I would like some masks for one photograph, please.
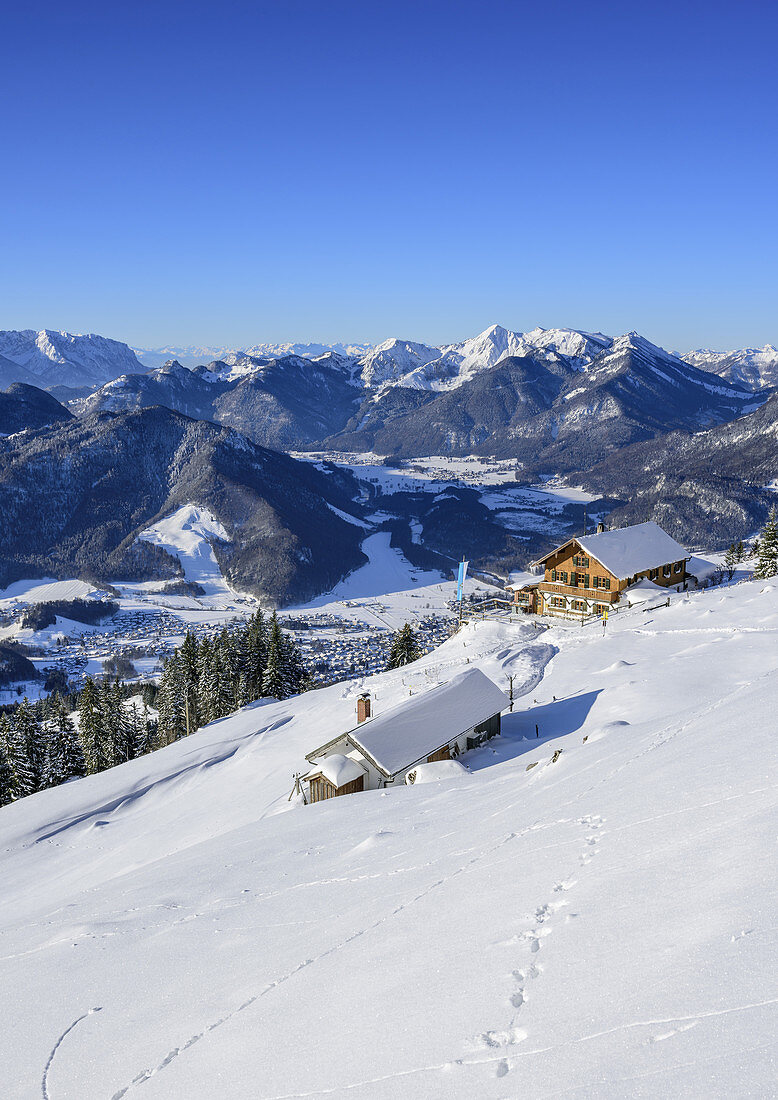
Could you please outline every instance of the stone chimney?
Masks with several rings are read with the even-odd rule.
[[[597,524],[597,534],[603,533],[605,529],[604,524],[601,522]]]
[[[369,694],[366,693],[359,696],[357,702],[357,720],[358,724],[365,722],[371,715],[371,702]]]

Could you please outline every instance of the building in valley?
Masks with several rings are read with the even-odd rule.
[[[543,579],[535,583],[509,586],[510,599],[516,608],[541,614],[580,617],[602,613],[618,602],[629,587],[641,582],[654,584],[660,588],[683,587],[687,582],[686,564],[691,555],[654,522],[647,522],[606,532],[600,524],[596,534],[573,538],[532,563],[531,567],[544,569]]]
[[[505,695],[480,669],[469,669],[450,680],[418,695],[410,697],[375,717],[370,716],[370,700],[363,696],[358,701],[358,726],[326,743],[305,757],[312,767],[306,778],[308,785],[308,800],[314,802],[345,794],[404,783],[406,774],[419,764],[452,759],[477,746],[500,732],[501,712],[509,705]]]

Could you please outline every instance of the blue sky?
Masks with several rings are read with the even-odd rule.
[[[636,329],[669,348],[754,346],[778,341],[778,170],[775,64],[778,10],[765,2],[436,2],[124,3],[75,3],[5,8],[0,58],[3,167],[0,173],[0,328],[43,327],[99,332],[140,345],[207,343],[245,345],[262,340],[378,341],[392,334],[435,343],[463,338],[495,322],[517,329],[561,325],[617,332]]]

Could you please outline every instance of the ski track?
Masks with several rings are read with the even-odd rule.
[[[52,1100],[48,1088],[48,1079],[50,1071],[56,1055],[65,1038],[70,1034],[81,1021],[97,1012],[101,1011],[101,1006],[91,1008],[73,1021],[65,1031],[61,1035],[55,1044],[50,1053],[43,1072],[41,1082],[42,1094],[43,1100]]]

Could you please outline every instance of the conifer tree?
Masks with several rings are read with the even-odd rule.
[[[82,748],[67,707],[61,699],[52,722],[54,735],[58,744],[58,752],[62,762],[62,768],[64,780],[83,776],[86,770]]]
[[[0,718],[0,807],[8,804],[15,798],[12,774],[9,757],[9,745],[10,729],[6,715],[2,714]]]
[[[387,670],[401,667],[418,659],[421,655],[416,637],[409,623],[406,623],[393,639],[387,664]]]
[[[759,547],[755,570],[753,575],[755,579],[765,579],[778,574],[778,520],[774,506],[769,513],[768,519],[759,541]]]
[[[263,676],[262,691],[263,696],[281,699],[286,698],[289,693],[285,665],[285,658],[282,635],[275,610],[271,616],[268,638],[266,665]]]
[[[218,671],[216,655],[214,646],[210,639],[206,638],[200,645],[198,653],[198,679],[197,683],[198,701],[198,707],[201,723],[206,725],[218,717],[217,709],[218,687],[217,679]]]
[[[96,686],[92,677],[87,677],[79,699],[79,735],[87,774],[94,774],[104,769],[106,755],[105,734]]]
[[[253,701],[262,696],[262,686],[267,656],[267,633],[261,610],[259,608],[249,621],[245,632],[246,640],[244,651],[244,663],[243,704]]]
[[[24,797],[40,789],[43,777],[43,763],[40,731],[32,713],[26,696],[23,701],[13,714],[10,721],[9,758],[14,794],[16,798]]]
[[[194,733],[200,724],[198,712],[198,643],[195,635],[190,631],[186,635],[179,651],[179,669],[183,699],[185,723],[185,732]]]
[[[733,579],[739,559],[737,545],[733,542],[728,549],[723,560],[723,567],[729,581]]]
[[[133,721],[134,734],[133,757],[142,756],[156,748],[156,726],[150,719],[147,705],[144,698],[141,712],[133,705],[133,714],[137,716]]]

